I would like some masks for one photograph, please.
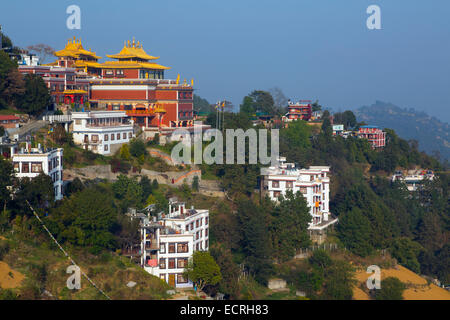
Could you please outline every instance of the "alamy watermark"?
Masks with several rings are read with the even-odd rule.
[[[71,30],[76,29],[81,29],[81,10],[79,6],[77,5],[71,5],[67,7],[66,12],[69,16],[66,21],[66,24],[67,28]]]
[[[173,149],[171,153],[172,161],[177,164],[191,164],[193,155],[193,164],[224,164],[224,159],[226,164],[246,164],[246,139],[248,139],[248,164],[255,164],[259,163],[265,165],[270,164],[276,166],[279,156],[279,129],[274,129],[270,130],[270,156],[268,156],[268,147],[267,142],[268,130],[264,129],[255,129],[251,128],[245,131],[242,129],[225,129],[225,142],[223,132],[215,128],[206,130],[204,134],[201,126],[201,122],[194,122],[194,131],[192,135],[187,129],[179,128],[172,133],[172,140],[181,140]],[[212,141],[202,150],[203,141]],[[226,146],[225,159],[224,158],[224,145]]]
[[[377,289],[381,289],[381,270],[379,266],[375,265],[372,265],[368,267],[366,272],[372,275],[367,279],[366,284],[368,289],[370,290]]]
[[[71,265],[66,269],[66,273],[71,274],[68,278],[66,282],[67,286],[68,289],[73,290],[79,290],[81,287],[81,271],[79,267],[75,265]]]
[[[381,28],[381,10],[379,6],[377,5],[371,5],[367,8],[366,13],[370,15],[367,19],[366,24],[367,28],[370,30],[380,30]]]

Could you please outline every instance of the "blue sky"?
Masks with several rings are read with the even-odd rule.
[[[39,43],[46,43],[60,50],[71,36],[81,37],[85,48],[91,48],[103,57],[120,51],[124,41],[134,36],[141,41],[149,54],[159,56],[161,64],[172,67],[165,77],[176,78],[178,72],[182,78],[195,79],[196,93],[212,102],[225,98],[238,106],[244,96],[254,89],[266,90],[278,86],[289,99],[319,99],[321,104],[337,110],[368,105],[380,100],[425,111],[445,121],[450,122],[450,0],[388,0],[282,0],[278,1],[254,0],[228,1],[206,0],[185,0],[155,1],[151,0],[69,1],[68,0],[22,1],[2,1],[0,12],[0,24],[17,45],[22,46]],[[382,30],[367,30],[366,25],[366,8],[373,3],[381,7]],[[82,15],[81,30],[66,29],[66,8],[72,4],[80,5]]]

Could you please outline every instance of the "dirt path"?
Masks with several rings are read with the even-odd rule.
[[[23,274],[10,268],[9,265],[4,262],[0,261],[0,287],[4,289],[9,289],[18,287],[21,283],[25,277]]]

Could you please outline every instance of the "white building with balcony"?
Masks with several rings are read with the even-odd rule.
[[[170,285],[174,287],[192,287],[192,283],[188,279],[184,278],[183,274],[189,260],[195,251],[206,251],[209,247],[209,210],[186,209],[184,203],[172,199],[169,203],[169,209],[168,214],[160,214],[158,219],[154,218],[151,220],[148,218],[141,219],[141,266],[149,273],[165,281]]]
[[[41,173],[44,173],[48,175],[52,178],[55,195],[55,200],[59,200],[63,198],[63,149],[61,148],[44,150],[40,147],[38,148],[22,149],[17,153],[12,154],[12,160],[16,177],[22,178],[24,177],[33,178],[37,176]]]
[[[326,166],[312,166],[307,169],[297,167],[292,163],[286,163],[286,158],[280,156],[278,165],[273,167],[263,168],[261,170],[262,179],[261,180],[261,191],[269,196],[270,200],[277,201],[280,195],[285,196],[287,191],[290,190],[295,194],[299,191],[305,199],[309,208],[312,219],[309,225],[309,230],[314,230],[322,228],[334,223],[338,220],[332,218],[329,209],[330,178],[329,177],[330,167]]]
[[[85,149],[103,155],[109,155],[115,153],[124,143],[128,143],[133,136],[133,125],[127,116],[125,111],[88,111],[84,112],[72,112],[73,130],[72,129],[74,143],[80,145]]]

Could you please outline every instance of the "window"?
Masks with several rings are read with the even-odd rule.
[[[177,253],[187,253],[188,251],[188,243],[178,243],[177,246]]]
[[[165,254],[166,252],[166,243],[160,243],[160,249],[159,251],[161,254]]]
[[[188,258],[178,258],[177,261],[177,268],[183,268],[187,267],[188,262]]]
[[[117,140],[120,140],[120,133],[117,133]]]
[[[168,248],[168,253],[175,253],[175,243],[169,243]]]
[[[272,181],[272,187],[275,188],[279,188],[279,181]]]
[[[175,258],[169,258],[168,261],[169,259],[168,264],[168,268],[171,269],[175,269]]]
[[[76,125],[81,125],[81,119],[76,119],[75,122]]]
[[[209,217],[205,217],[205,225],[209,225],[208,224]]]
[[[199,232],[196,232],[196,240],[200,239],[199,238]]]
[[[300,191],[302,194],[306,194],[307,192],[307,188],[305,187],[300,187]]]
[[[99,135],[92,135],[91,138],[92,142],[97,143],[99,139],[98,136]]]
[[[164,258],[160,258],[159,264],[159,268],[161,269],[165,269],[166,267],[166,259]]]
[[[106,145],[108,144],[104,145],[104,151],[108,151],[108,145]]]
[[[126,133],[123,133],[123,139],[126,139],[127,137]]]
[[[183,274],[177,274],[177,283],[179,284],[183,283],[187,283],[188,282],[187,279],[186,280],[183,276]]]
[[[113,70],[105,70],[105,75],[113,75],[114,74]]]
[[[277,198],[280,196],[280,191],[275,191],[274,193],[274,197]]]
[[[208,240],[205,240],[205,249],[208,249]]]
[[[166,281],[166,274],[160,274],[160,279],[164,281]]]
[[[208,230],[206,227],[205,232],[205,237],[208,237]]]
[[[23,162],[22,165],[22,173],[29,173],[29,163],[27,162]]]
[[[109,136],[110,135],[106,134],[104,136],[104,141],[109,141]]]
[[[14,162],[14,170],[15,172],[19,172],[20,170],[19,166],[19,162]]]
[[[132,133],[130,131],[128,135],[131,140],[132,137]]]
[[[199,226],[199,220],[196,220],[196,228],[200,227]]]
[[[111,141],[115,140],[115,135],[113,134],[111,134]]]
[[[121,76],[124,75],[124,71],[122,70],[116,70],[116,74],[117,76]]]
[[[286,184],[286,188],[288,188],[292,189],[293,187],[293,182],[291,181],[287,181]]]

